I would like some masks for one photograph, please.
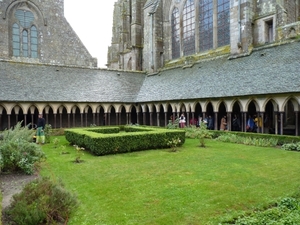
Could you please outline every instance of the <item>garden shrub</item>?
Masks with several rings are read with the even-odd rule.
[[[51,142],[50,138],[52,134],[53,130],[52,131],[52,126],[50,124],[46,124],[44,129],[45,139],[45,143],[49,143]]]
[[[179,130],[170,130],[159,128],[151,128],[132,126],[128,128],[126,127],[121,128],[126,132],[119,133],[115,133],[116,129],[113,127],[103,128],[104,132],[101,132],[101,128],[75,129],[65,129],[65,135],[66,139],[71,143],[84,148],[90,151],[95,155],[103,155],[119,153],[123,153],[144,150],[171,147],[168,145],[168,141],[178,137],[181,141],[179,145],[184,144],[185,140],[185,132],[183,129]],[[114,133],[106,133],[109,129]]]
[[[216,140],[224,142],[227,142],[241,144],[258,146],[263,147],[273,147],[277,146],[278,142],[278,139],[271,137],[272,138],[267,138],[263,136],[260,137],[260,138],[248,136],[241,136],[234,133],[224,132],[224,133],[217,137]]]
[[[1,159],[0,161],[1,171],[8,172],[21,171],[27,174],[34,174],[35,165],[45,159],[45,155],[42,151],[40,146],[32,142],[33,135],[35,131],[28,129],[28,127],[22,127],[20,121],[15,127],[10,129],[3,132],[3,140],[0,141],[0,151]]]
[[[295,225],[300,223],[300,200],[292,197],[287,197],[280,200],[274,205],[272,205],[268,208],[264,210],[256,210],[249,215],[244,215],[232,220],[221,224],[226,225],[224,224],[245,225],[258,225],[262,224],[291,225]]]
[[[60,181],[51,181],[49,177],[44,177],[33,181],[27,184],[22,191],[22,192],[13,196],[13,200],[11,204],[5,213],[10,220],[15,224],[22,225],[26,225],[49,224],[66,223],[72,211],[77,208],[78,204],[76,196],[65,189],[63,183]]]
[[[291,151],[300,151],[300,142],[296,142],[298,143],[287,143],[282,145],[281,148],[281,149]]]

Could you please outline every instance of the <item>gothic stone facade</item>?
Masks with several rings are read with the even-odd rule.
[[[158,71],[162,68],[194,63],[201,59],[224,54],[229,54],[233,56],[248,54],[255,47],[296,37],[299,33],[299,0],[288,1],[282,0],[188,0],[118,0],[115,5],[112,43],[108,50],[108,67],[113,69],[140,70],[150,73]]]

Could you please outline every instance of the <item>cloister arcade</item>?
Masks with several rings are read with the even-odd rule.
[[[246,122],[249,115],[256,115],[261,117],[264,122],[268,116],[268,124],[264,123],[261,132],[266,133],[272,132],[276,134],[282,134],[299,135],[299,102],[300,96],[282,96],[273,97],[233,98],[199,100],[190,100],[163,102],[135,103],[55,103],[18,103],[2,102],[0,105],[0,130],[8,129],[12,127],[19,121],[23,121],[23,125],[35,124],[39,113],[42,113],[48,124],[55,128],[88,127],[92,125],[100,126],[107,125],[118,125],[135,124],[166,127],[172,115],[173,119],[183,113],[185,114],[187,121],[187,125],[190,125],[190,121],[198,120],[199,116],[203,118],[209,115],[214,118],[214,129],[219,129],[221,117],[227,115],[228,130],[231,130],[231,125],[232,117],[235,113],[240,119],[241,123],[241,131],[246,131]]]

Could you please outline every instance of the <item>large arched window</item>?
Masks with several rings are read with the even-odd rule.
[[[172,57],[173,59],[181,57],[180,56],[180,17],[178,8],[174,8],[173,12],[172,13],[172,19],[171,23],[172,29]]]
[[[194,0],[187,0],[184,7],[183,14],[183,54],[186,55],[190,55],[195,53],[195,9]]]
[[[38,56],[38,32],[36,26],[33,25],[35,18],[32,12],[30,11],[18,9],[19,10],[16,10],[14,15],[17,22],[13,24],[12,29],[12,50],[13,56],[20,57],[26,57],[37,58]]]
[[[218,23],[217,27],[218,27],[217,33],[218,39],[218,47],[226,45],[230,43],[230,0],[218,0],[218,5],[217,10],[218,8],[217,19]]]
[[[172,46],[172,59],[178,58],[181,56],[186,56],[216,48],[230,44],[230,0],[192,0],[178,1],[174,0],[175,7],[172,12],[171,18]]]
[[[213,48],[213,1],[211,0],[200,0],[199,3],[199,43],[200,51],[203,51],[208,50]]]

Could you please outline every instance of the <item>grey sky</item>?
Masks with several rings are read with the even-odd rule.
[[[64,0],[65,4],[65,17],[77,34],[92,56],[98,58],[98,67],[104,68],[107,61],[107,49],[111,42],[112,30],[113,8],[115,0],[84,0],[84,4],[82,0]]]

